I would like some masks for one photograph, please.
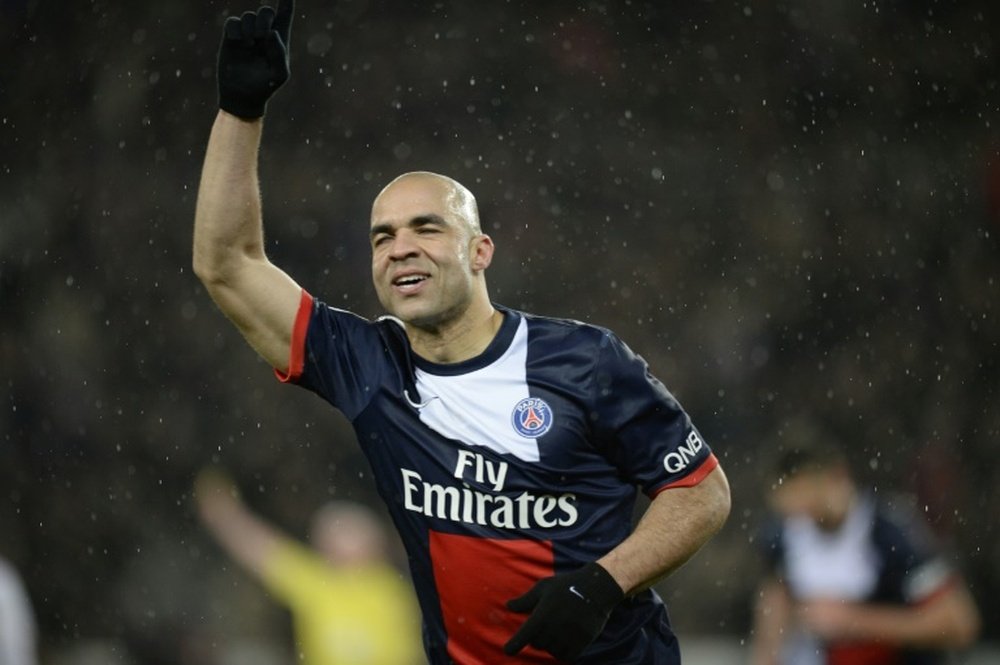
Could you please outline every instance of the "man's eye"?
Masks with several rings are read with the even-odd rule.
[[[373,239],[373,245],[378,246],[383,244],[390,239],[388,236],[378,236]]]

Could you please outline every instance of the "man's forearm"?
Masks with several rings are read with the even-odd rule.
[[[928,620],[928,616],[919,608],[882,605],[860,605],[855,608],[853,629],[848,634],[855,639],[882,641],[897,644],[905,644],[913,646],[941,646],[946,633],[936,621]]]
[[[194,240],[194,270],[205,281],[224,279],[227,272],[240,257],[263,257],[263,238],[257,164],[262,128],[262,120],[248,121],[220,111],[214,123],[206,152],[196,206]]]
[[[921,605],[901,606],[841,602],[833,600],[807,602],[802,604],[799,613],[805,624],[814,632],[824,638],[834,640],[872,640],[915,647],[934,648],[950,648],[966,646],[974,640],[979,629],[978,613],[965,588],[957,583],[940,595]]]
[[[267,562],[283,537],[277,530],[252,513],[238,501],[223,502],[219,501],[214,510],[203,512],[203,522],[217,541],[238,563],[257,576],[263,576]]]
[[[612,576],[627,594],[647,588],[682,565],[713,535],[722,527],[729,512],[730,502],[728,482],[721,468],[717,468],[695,487],[670,489],[659,494],[652,502],[632,534],[617,547],[598,561]]]
[[[749,661],[750,665],[777,665],[790,620],[791,603],[783,584],[774,578],[768,578],[759,586],[757,599],[754,608],[754,618]]]

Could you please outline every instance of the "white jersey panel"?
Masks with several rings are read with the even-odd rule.
[[[818,528],[809,518],[794,518],[787,521],[786,556],[787,581],[794,596],[800,600],[826,598],[849,600],[862,600],[869,596],[877,584],[878,555],[871,541],[871,530],[874,517],[874,507],[870,501],[863,501],[854,507],[840,528],[828,532]]]
[[[526,371],[528,340],[527,321],[522,316],[512,342],[504,354],[494,362],[480,369],[457,375],[438,375],[416,368],[416,383],[420,396],[419,412],[421,421],[443,436],[461,441],[469,445],[485,447],[502,454],[510,454],[523,461],[538,462],[540,458],[537,439],[520,434],[513,425],[513,416],[518,404],[529,398]]]

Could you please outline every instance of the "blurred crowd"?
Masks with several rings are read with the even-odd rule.
[[[379,314],[368,276],[367,213],[373,196],[391,177],[412,169],[451,174],[477,194],[485,230],[499,247],[490,276],[493,298],[504,305],[613,327],[674,391],[719,455],[733,485],[734,512],[722,534],[662,588],[680,634],[745,635],[759,563],[749,554],[765,512],[766,471],[787,420],[807,414],[838,434],[858,472],[880,495],[903,496],[926,517],[981,606],[985,639],[1000,639],[1000,469],[995,462],[1000,426],[1000,116],[998,10],[994,3],[939,0],[631,3],[315,2],[300,0],[292,36],[292,78],[268,106],[261,170],[268,252],[318,298],[369,317]],[[224,17],[254,7],[233,2],[139,3],[0,0],[0,451],[0,553],[19,570],[33,604],[43,656],[84,640],[109,645],[98,662],[189,663],[254,662],[228,652],[247,642],[280,646],[288,640],[288,620],[240,570],[234,569],[197,521],[191,487],[200,468],[214,463],[230,468],[249,505],[293,534],[305,534],[314,508],[334,498],[379,505],[348,423],[313,396],[279,384],[212,304],[191,272],[191,226],[201,159],[216,106],[214,60]]]

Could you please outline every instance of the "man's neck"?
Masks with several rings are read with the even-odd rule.
[[[821,527],[828,531],[836,531],[841,529],[847,521],[856,506],[859,499],[858,492],[853,486],[844,489],[843,494],[836,499],[835,504]]]
[[[419,356],[434,363],[449,364],[461,362],[478,356],[486,349],[495,337],[503,321],[503,314],[495,309],[488,302],[477,311],[469,311],[457,320],[446,326],[433,330],[423,329],[407,324],[406,331],[413,351]]]

